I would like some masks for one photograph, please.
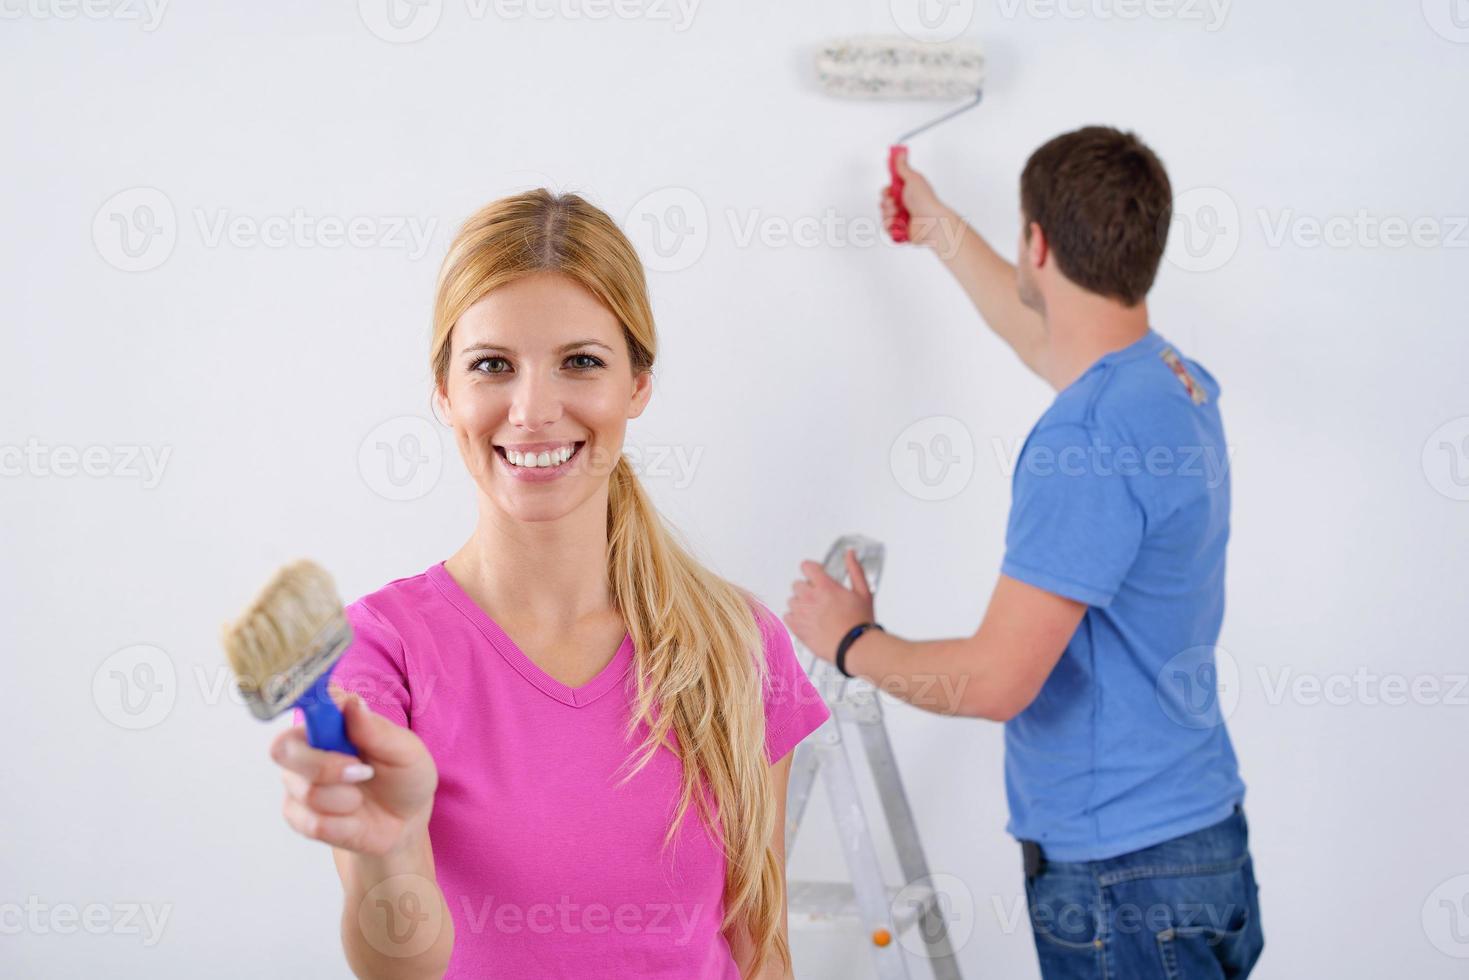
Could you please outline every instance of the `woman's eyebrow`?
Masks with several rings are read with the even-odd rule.
[[[474,352],[492,351],[501,353],[512,354],[516,353],[513,349],[506,347],[485,343],[480,343],[463,348],[460,352],[461,355]],[[557,349],[557,353],[562,353],[579,347],[590,346],[602,347],[611,353],[613,349],[608,345],[594,339],[586,339],[565,344]]]

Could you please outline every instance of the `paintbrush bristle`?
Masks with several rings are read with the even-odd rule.
[[[240,689],[257,717],[271,717],[292,704],[334,661],[350,640],[350,632],[334,582],[325,570],[310,560],[301,560],[280,568],[238,620],[223,627],[222,640],[227,658],[238,679]]]
[[[955,99],[976,95],[984,81],[985,61],[979,46],[968,42],[932,43],[903,38],[879,37],[855,37],[832,42],[816,51],[815,64],[819,84],[827,94],[854,99]]]

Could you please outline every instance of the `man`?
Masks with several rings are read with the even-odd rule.
[[[1151,328],[1145,298],[1160,264],[1171,213],[1171,188],[1162,163],[1134,134],[1090,126],[1053,139],[1031,154],[1022,174],[1019,263],[1013,267],[943,202],[905,157],[898,164],[912,243],[935,249],[988,323],[1058,395],[1032,430],[1017,461],[1001,576],[977,632],[960,639],[908,641],[873,626],[873,599],[853,554],[846,556],[851,588],[840,586],[815,562],[805,561],[784,621],[813,653],[927,710],[1004,721],[1010,832],[1021,841],[1032,930],[1045,978],[1211,978],[1248,976],[1264,944],[1242,801],[1245,790],[1216,698],[1214,647],[1222,621],[1230,494],[1226,449],[1214,377]],[[885,189],[882,213],[891,234],[896,208]],[[959,693],[940,705],[930,694],[935,688]]]

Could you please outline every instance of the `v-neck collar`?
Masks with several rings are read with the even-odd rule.
[[[504,631],[463,589],[447,570],[442,560],[428,569],[427,575],[448,601],[463,613],[486,637],[494,648],[518,673],[548,696],[572,707],[582,707],[597,699],[622,680],[632,665],[633,647],[631,636],[628,632],[610,662],[596,675],[583,685],[572,687],[550,676],[522,651]]]

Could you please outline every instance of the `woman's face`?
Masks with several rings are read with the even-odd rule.
[[[626,339],[617,318],[580,284],[558,272],[538,272],[496,289],[469,307],[451,330],[449,366],[441,391],[463,460],[483,494],[504,513],[521,521],[553,521],[571,512],[603,491],[622,450],[627,420],[641,414],[651,394],[651,373],[634,374]]]

